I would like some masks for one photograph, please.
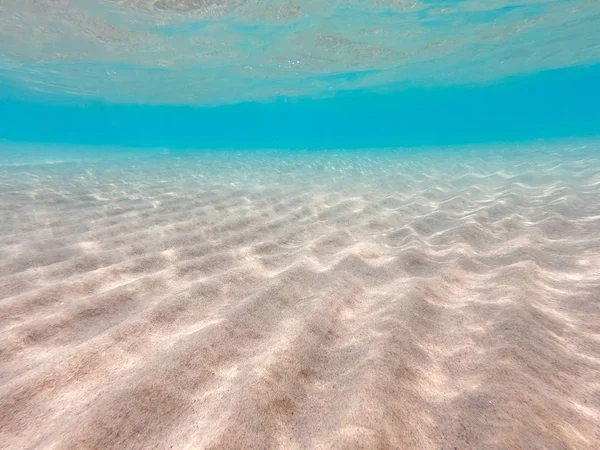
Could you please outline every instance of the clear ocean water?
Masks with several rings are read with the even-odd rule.
[[[133,0],[111,1],[63,0],[59,1],[7,0],[0,5],[0,139],[8,141],[152,148],[295,148],[300,149],[413,147],[594,136],[600,133],[600,86],[600,9],[594,0],[413,1],[379,0],[366,2],[258,1]]]
[[[0,448],[395,448],[439,449],[600,448],[600,349],[600,0],[0,0]]]

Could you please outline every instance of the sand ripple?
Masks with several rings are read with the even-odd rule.
[[[5,448],[460,448],[598,448],[600,437],[600,162],[598,148],[561,148],[434,153],[315,153],[198,154],[125,158],[121,161],[0,166],[0,447]]]

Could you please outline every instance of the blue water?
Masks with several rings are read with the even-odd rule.
[[[600,0],[0,0],[0,449],[72,448],[447,449],[600,448],[600,231]]]
[[[10,0],[0,5],[0,139],[8,141],[179,148],[350,148],[445,145],[594,136],[600,134],[600,7],[595,1],[447,1],[401,2],[394,1],[310,3],[231,1],[220,2],[152,1],[94,2],[78,0],[69,4]]]
[[[54,142],[74,144],[92,144],[145,147],[204,148],[346,148],[443,145],[593,136],[600,134],[600,64],[584,67],[561,69],[514,77],[486,85],[427,88],[411,88],[391,93],[379,93],[366,90],[340,93],[330,98],[275,99],[267,103],[243,103],[214,107],[135,105],[87,101],[79,105],[63,104],[55,99],[50,103],[5,100],[0,103],[0,139],[23,142]]]

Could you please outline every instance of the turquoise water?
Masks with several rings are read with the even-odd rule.
[[[0,0],[0,449],[54,448],[431,449],[600,448],[600,302],[600,0]]]
[[[406,1],[380,0],[367,2],[257,1],[84,1],[10,1],[0,4],[0,139],[9,141],[176,148],[344,148],[445,145],[593,136],[600,134],[600,84],[600,8],[596,1]]]
[[[288,100],[278,99],[264,103],[243,103],[206,108],[201,106],[145,105],[118,104],[89,100],[81,104],[61,104],[60,99],[39,103],[20,100],[6,100],[0,103],[0,113],[3,119],[0,128],[0,138],[13,141],[59,142],[75,144],[93,144],[141,147],[200,148],[350,148],[447,145],[505,141],[514,142],[542,139],[594,136],[600,133],[600,83],[600,66],[594,65],[524,75],[483,85],[467,85],[436,87],[416,87],[385,94],[362,90],[340,93],[331,98],[319,99],[302,97]]]

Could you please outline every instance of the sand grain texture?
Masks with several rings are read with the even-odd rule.
[[[123,161],[8,164],[0,166],[0,448],[161,448],[484,449],[596,449],[600,443],[600,159],[598,149],[557,147],[521,151],[486,150],[407,153],[214,153],[122,157]]]

